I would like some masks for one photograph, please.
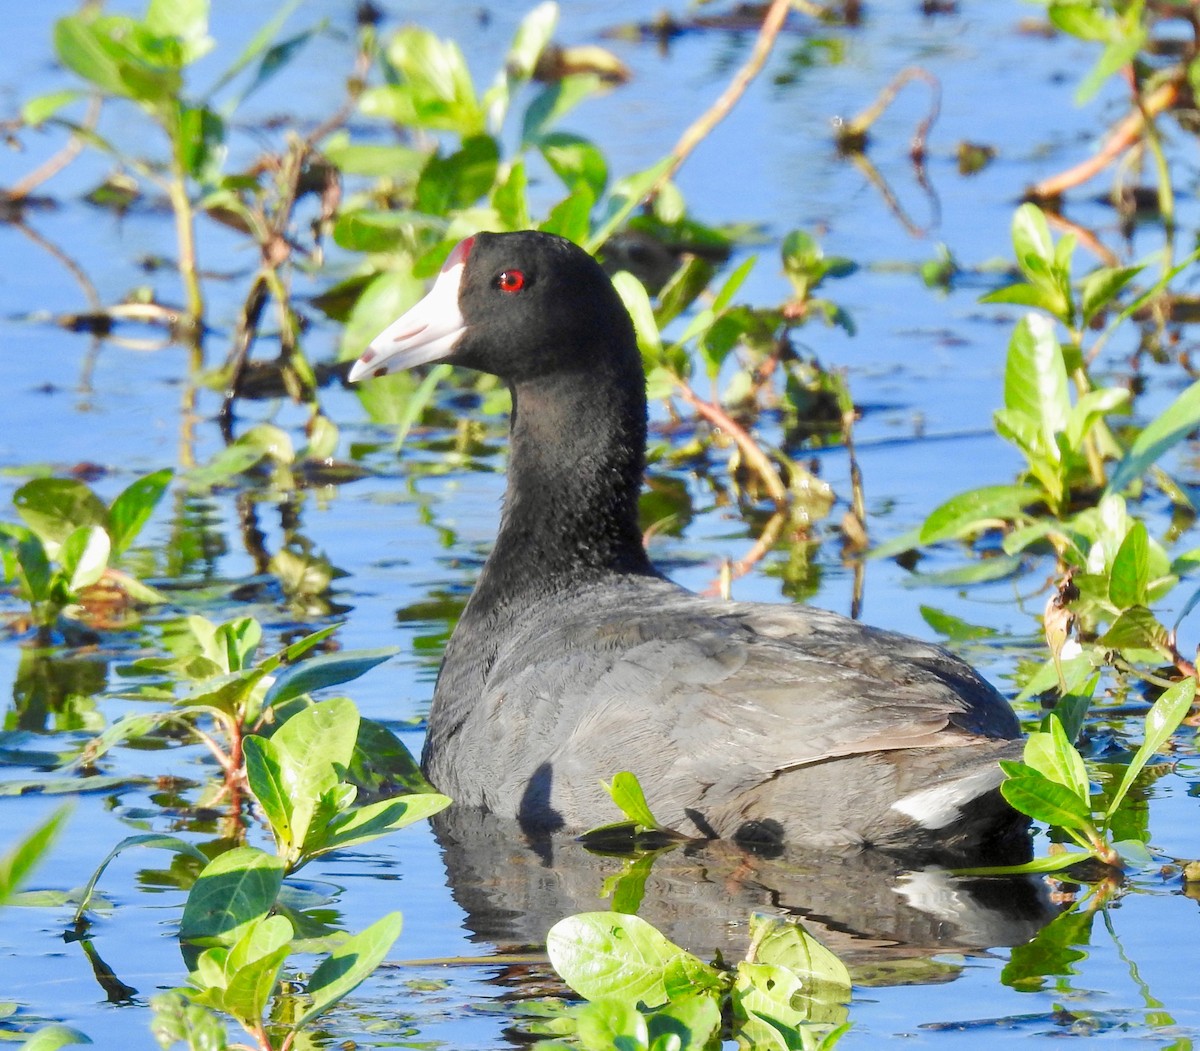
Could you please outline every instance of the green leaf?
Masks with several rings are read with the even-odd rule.
[[[523,117],[521,136],[522,147],[526,148],[543,140],[558,121],[584,100],[605,89],[601,79],[593,74],[578,74],[564,77],[544,87],[528,106]]]
[[[636,1004],[628,1000],[606,997],[584,1005],[576,1012],[577,1036],[581,1046],[586,1049],[601,1049],[615,1051],[646,1051],[649,1047],[649,1036],[646,1018],[637,1008]]]
[[[1082,105],[1094,97],[1107,79],[1133,62],[1147,42],[1147,31],[1140,21],[1122,18],[1116,32],[1111,36],[1103,53],[1081,83],[1075,95],[1076,105]],[[1130,6],[1140,10],[1141,4]]]
[[[1042,451],[1057,457],[1056,434],[1066,430],[1071,408],[1068,390],[1068,379],[1062,352],[1054,333],[1054,324],[1041,315],[1028,314],[1017,324],[1010,342],[1006,364],[1004,401],[1006,408],[1038,421],[1042,439]]]
[[[671,167],[674,159],[668,155],[649,168],[620,180],[613,188],[605,205],[603,216],[596,227],[582,244],[588,252],[594,254],[615,231],[620,228],[632,213],[641,203],[661,176]]]
[[[1082,799],[1071,789],[1052,781],[1030,768],[1025,768],[1001,783],[1001,793],[1013,808],[1034,819],[1056,827],[1084,831],[1092,828],[1089,803]]]
[[[1110,477],[1105,494],[1119,494],[1143,474],[1162,454],[1185,438],[1200,425],[1200,380],[1185,389],[1166,410],[1152,420],[1137,437]]]
[[[560,132],[554,132],[540,136],[537,146],[550,167],[571,193],[582,186],[589,190],[594,201],[602,196],[608,182],[608,168],[603,152],[591,142],[578,136]]]
[[[51,1024],[40,1029],[21,1044],[18,1051],[56,1051],[63,1047],[73,1045],[88,1045],[93,1043],[90,1037],[76,1029],[63,1024]]]
[[[663,976],[670,962],[680,956],[689,957],[701,968],[704,964],[672,943],[647,922],[635,916],[612,913],[584,913],[561,920],[552,927],[547,936],[547,952],[556,971],[580,995],[593,1000],[611,996],[654,1007],[668,1000]]]
[[[270,739],[254,734],[244,737],[243,744],[247,780],[250,790],[258,801],[274,833],[280,857],[290,860],[290,853],[298,844],[291,822],[292,808],[277,752]]]
[[[220,1006],[248,1029],[260,1023],[278,979],[279,972],[289,953],[293,930],[291,923],[283,916],[276,915],[262,918],[254,923],[228,951],[223,960],[225,983],[220,996]],[[213,949],[208,952],[221,953],[222,949]]]
[[[34,97],[24,102],[21,107],[20,116],[23,123],[30,126],[37,126],[54,116],[59,110],[84,96],[84,92],[77,90],[62,90]]]
[[[1150,577],[1149,556],[1149,538],[1145,524],[1140,520],[1135,520],[1120,546],[1113,561],[1109,576],[1109,599],[1117,609],[1123,610],[1134,606],[1145,605],[1147,589]]]
[[[577,243],[583,243],[587,237],[590,229],[592,207],[595,203],[593,194],[587,187],[581,186],[551,209],[546,219],[537,228],[542,231],[559,235]]]
[[[330,821],[319,849],[307,853],[313,857],[374,839],[429,817],[450,805],[451,801],[448,797],[434,793],[418,793],[403,797],[379,801],[341,813]]]
[[[637,824],[649,829],[655,829],[661,827],[650,809],[639,781],[633,773],[623,770],[613,777],[611,784],[601,783],[614,802],[623,813]]]
[[[714,995],[702,993],[681,998],[652,1013],[646,1020],[647,1036],[651,1048],[655,1051],[669,1051],[672,1047],[682,1051],[707,1051],[720,1025],[721,1015],[718,999]],[[674,1038],[675,1043],[668,1042]]]
[[[383,724],[367,718],[361,718],[349,775],[352,782],[372,793],[390,793],[401,787],[410,793],[430,791],[430,786],[424,778],[416,761],[400,739]]]
[[[150,0],[144,22],[145,27],[157,37],[174,37],[184,45],[182,62],[186,65],[191,63],[209,51],[214,43],[208,35],[209,0]]]
[[[348,939],[318,966],[309,979],[307,990],[314,1002],[296,1023],[296,1028],[300,1028],[328,1010],[369,976],[384,958],[400,934],[403,919],[399,912],[392,912],[360,933]]]
[[[1048,7],[1047,13],[1050,20],[1057,28],[1080,39],[1098,42],[1103,42],[1108,40],[1112,31],[1110,21],[1099,6],[1092,0],[1052,0]]]
[[[54,27],[54,45],[56,53],[64,65],[103,91],[115,95],[128,95],[128,90],[123,78],[121,65],[117,57],[110,53],[88,18],[81,15],[74,15],[59,20]]]
[[[404,80],[404,84],[370,89],[359,98],[363,113],[387,117],[398,124],[454,132],[464,137],[483,133],[485,120],[463,55],[456,42],[439,39],[427,30],[407,25],[394,34],[386,49],[387,59]]]
[[[1099,673],[1092,675],[1076,689],[1071,690],[1058,698],[1053,709],[1043,718],[1043,731],[1052,732],[1048,724],[1052,722],[1059,724],[1067,742],[1073,744],[1078,738],[1082,730],[1099,681]]]
[[[806,999],[801,979],[785,968],[767,964],[742,962],[738,964],[733,990],[734,1016],[741,1020],[739,1036],[757,1050],[783,1051],[804,1046],[802,1032],[815,1023],[825,1028],[843,1024],[847,1017],[847,1008],[841,1004],[827,1004]]]
[[[161,499],[173,477],[173,471],[168,467],[138,479],[121,492],[108,509],[107,523],[114,556],[118,556],[125,551],[144,525]]]
[[[271,739],[277,750],[284,770],[285,780],[294,798],[297,794],[317,797],[337,783],[334,768],[346,769],[351,762],[358,728],[359,716],[355,705],[347,698],[334,698],[300,710],[275,731]]]
[[[1098,313],[1107,308],[1115,297],[1144,267],[1140,265],[1129,267],[1100,268],[1087,275],[1083,282],[1081,292],[1081,313],[1083,325],[1087,325]]]
[[[1007,304],[1037,308],[1056,315],[1061,304],[1061,298],[1055,291],[1023,282],[1002,287],[982,296],[979,301],[986,304]]]
[[[200,1004],[194,1003],[185,995],[183,990],[172,990],[152,997],[150,1003],[154,1013],[150,1030],[162,1048],[174,1047],[178,1043],[185,1043],[189,1051],[226,1051],[228,1046],[225,1024],[215,1013]]]
[[[1168,644],[1167,631],[1150,610],[1142,606],[1134,606],[1124,610],[1105,633],[1097,640],[1100,645],[1113,649],[1152,649],[1169,658],[1171,652]]]
[[[1105,825],[1109,823],[1118,810],[1130,788],[1149,760],[1175,731],[1188,713],[1195,698],[1196,690],[1196,680],[1190,676],[1174,684],[1161,695],[1148,712],[1145,721],[1145,736],[1143,742],[1131,760],[1119,785],[1112,797],[1105,818]]]
[[[662,343],[654,313],[644,286],[631,274],[625,271],[620,271],[612,276],[612,282],[633,322],[638,344],[643,360],[648,365],[656,364],[662,357]]]
[[[499,163],[499,145],[495,139],[486,135],[475,135],[463,139],[460,149],[444,158],[436,153],[430,156],[418,182],[416,200],[418,210],[433,215],[443,215],[470,207],[491,191],[496,179]]]
[[[1088,391],[1079,397],[1068,418],[1065,441],[1068,448],[1078,450],[1096,422],[1104,416],[1119,410],[1127,410],[1130,399],[1129,391],[1122,388],[1106,388],[1098,390]]]
[[[715,298],[711,308],[714,315],[718,315],[728,308],[734,296],[741,287],[756,263],[756,256],[750,256],[740,264],[726,280]]]
[[[391,144],[353,142],[345,133],[332,137],[323,144],[322,151],[341,173],[383,178],[401,182],[408,180],[415,181],[427,161],[427,153],[407,146]]]
[[[226,69],[208,92],[209,97],[214,96],[267,50],[283,25],[299,6],[302,0],[286,0],[253,36],[233,64]],[[255,83],[261,82],[263,78],[261,71]]]
[[[20,487],[13,496],[13,503],[20,517],[47,547],[60,545],[77,529],[84,526],[106,527],[108,523],[108,512],[103,502],[83,483],[72,479],[44,478],[31,481]],[[56,552],[48,551],[52,557]]]
[[[919,539],[922,544],[932,544],[965,536],[1015,520],[1021,516],[1025,508],[1038,501],[1042,496],[1041,491],[1029,486],[988,486],[957,494],[930,513],[921,528]]]
[[[102,576],[107,566],[111,543],[105,529],[99,526],[82,526],[67,537],[61,548],[60,557],[69,590],[75,593],[97,582]]]
[[[1020,206],[1014,215],[1011,231],[1015,255],[1019,263],[1031,257],[1041,260],[1049,269],[1054,260],[1054,249],[1052,236],[1045,215],[1037,206],[1031,203],[1025,203]]]
[[[186,941],[210,941],[229,946],[240,940],[254,923],[266,915],[274,905],[283,881],[284,865],[283,860],[252,847],[238,847],[220,855],[206,866],[189,893],[181,919],[179,937]]]
[[[49,850],[71,811],[71,806],[60,806],[46,820],[0,857],[0,905],[4,904],[27,878],[35,866]]]
[[[357,301],[343,330],[338,355],[340,361],[356,359],[366,348],[368,343],[421,298],[424,293],[424,285],[403,269],[382,272],[367,286]],[[397,382],[410,391],[418,382],[408,373],[392,374],[371,384],[360,384],[357,389],[361,398],[382,384],[392,398],[396,397],[394,387]]]
[[[531,224],[528,210],[526,170],[524,160],[519,158],[510,164],[507,174],[502,180],[496,183],[491,196],[491,203],[505,230],[527,230]]]
[[[940,571],[911,573],[904,581],[906,587],[952,587],[993,581],[1008,578],[1020,571],[1023,565],[1023,559],[1019,556],[996,556],[982,559],[977,562]]]
[[[265,703],[269,705],[280,705],[294,698],[317,690],[350,682],[396,655],[397,648],[389,647],[384,649],[347,651],[319,655],[288,666],[279,675],[266,694]]]
[[[751,918],[750,929],[755,961],[785,968],[804,980],[805,997],[845,1004],[849,1002],[851,994],[851,977],[844,963],[796,920],[777,916],[756,915]]]
[[[31,602],[38,603],[47,600],[54,578],[54,571],[44,544],[32,531],[25,528],[0,522],[0,536],[8,536],[16,540],[16,561],[27,592],[26,596]]]
[[[206,865],[208,860],[194,845],[177,837],[154,833],[147,833],[127,837],[114,846],[97,867],[83,889],[74,920],[77,924],[90,905],[95,887],[106,868],[117,856],[126,850],[135,847],[163,849],[179,854],[187,855]]]
[[[1002,866],[986,866],[957,869],[953,869],[955,876],[985,876],[1031,874],[1057,872],[1076,864],[1093,859],[1095,855],[1091,850],[1063,852],[1035,859],[1018,865]]]
[[[1086,804],[1090,802],[1090,786],[1083,760],[1068,737],[1060,719],[1050,718],[1047,722],[1047,731],[1031,733],[1026,741],[1024,751],[1024,763],[1030,768],[1052,781],[1069,789]]]

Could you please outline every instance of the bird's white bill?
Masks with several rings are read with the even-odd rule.
[[[465,327],[458,300],[466,257],[440,272],[431,290],[417,303],[376,337],[352,367],[348,377],[351,383],[369,376],[378,376],[441,360],[449,355]]]

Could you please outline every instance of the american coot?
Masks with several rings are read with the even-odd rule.
[[[578,830],[609,820],[615,811],[599,782],[624,769],[638,775],[657,818],[681,831],[702,836],[828,847],[853,844],[952,851],[994,841],[1019,823],[996,791],[1002,776],[996,760],[1019,755],[1019,725],[1007,702],[968,665],[939,647],[808,607],[708,600],[667,581],[648,560],[636,520],[647,426],[644,373],[631,321],[608,278],[588,254],[570,242],[538,231],[470,236],[452,251],[429,294],[376,338],[350,372],[351,381],[441,360],[498,376],[512,389],[511,452],[498,538],[446,650],[431,708],[422,765],[431,782],[457,802],[518,819],[525,828]]]

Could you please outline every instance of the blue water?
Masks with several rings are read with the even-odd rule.
[[[1008,257],[1011,211],[1025,186],[1080,159],[1123,105],[1115,89],[1077,110],[1071,95],[1093,51],[1070,40],[1024,35],[1016,25],[1040,9],[1006,3],[967,5],[958,17],[923,18],[913,5],[872,5],[861,29],[819,29],[844,54],[794,69],[785,60],[814,31],[802,19],[737,110],[703,143],[677,180],[699,219],[761,225],[759,263],[742,292],[753,302],[777,303],[787,292],[777,261],[777,241],[793,226],[819,230],[826,251],[867,265],[823,290],[853,315],[858,335],[812,326],[799,339],[827,367],[842,369],[865,415],[855,430],[874,542],[911,530],[943,499],[970,486],[1011,481],[1019,461],[991,432],[1012,314],[976,304],[991,279],[968,271],[947,294],[926,290],[913,269],[944,243],[967,271]],[[60,330],[48,319],[88,305],[72,275],[13,226],[0,226],[0,494],[0,508],[36,467],[61,472],[86,460],[108,471],[95,486],[109,498],[138,474],[191,457],[202,463],[220,448],[214,393],[200,392],[194,426],[182,406],[188,361],[179,347],[140,351]],[[953,981],[858,989],[844,1046],[978,1047],[980,1041],[1131,1040],[1157,1047],[1200,1032],[1200,1006],[1189,960],[1197,912],[1175,879],[1142,881],[1110,911],[1121,948],[1175,1024],[1148,1023],[1144,995],[1098,918],[1089,955],[1068,986],[1016,993],[998,981],[1008,949],[940,959]],[[413,646],[438,625],[396,621],[395,612],[447,589],[465,592],[493,534],[505,463],[497,451],[478,469],[412,479],[406,458],[428,453],[372,454],[372,478],[302,496],[302,533],[348,575],[335,583],[335,600],[350,607],[338,637],[345,648],[399,646],[399,657],[347,688],[364,715],[392,723],[416,753],[421,733],[406,726],[426,711],[437,657]],[[355,931],[396,907],[406,916],[393,961],[473,957],[480,962],[384,967],[333,1017],[332,1034],[370,1048],[423,1041],[453,1049],[510,1047],[502,995],[525,979],[494,958],[505,946],[466,933],[467,913],[448,888],[443,853],[425,826],[309,866],[302,876],[334,899],[343,927]],[[169,864],[163,852],[129,851],[110,866],[99,887],[114,905],[91,929],[96,952],[137,994],[131,1005],[108,1005],[79,946],[60,940],[72,910],[7,908],[0,916],[0,984],[26,1014],[79,1026],[100,1047],[151,1048],[146,998],[185,977],[174,935],[184,894],[145,875]],[[666,151],[748,53],[750,37],[717,33],[683,36],[663,55],[651,45],[606,41],[634,73],[631,83],[585,105],[564,124],[601,144],[615,174],[646,167]],[[147,283],[167,302],[182,298],[168,269],[146,274],[138,259],[173,252],[170,218],[162,208],[140,208],[119,219],[80,200],[110,170],[107,160],[88,153],[45,187],[55,206],[30,212],[29,225],[72,256],[108,303]],[[863,614],[870,623],[935,638],[920,613],[926,604],[997,631],[996,643],[972,647],[968,656],[998,683],[1010,682],[1018,655],[1036,655],[1047,565],[1011,582],[958,590],[913,587],[902,568],[883,560],[866,567]],[[352,4],[308,0],[288,26],[330,21],[301,59],[241,111],[235,156],[254,157],[261,123],[281,114],[305,127],[337,106],[348,61]],[[914,181],[907,140],[929,105],[927,85],[912,84],[873,130],[869,156],[918,225],[941,219],[923,238],[908,234],[859,170],[836,156],[830,121],[857,113],[898,70],[917,63],[942,84],[941,115],[930,136],[927,175],[937,206]],[[113,844],[137,831],[175,827],[145,787],[79,797],[67,829],[30,886],[63,891],[81,885]],[[739,558],[753,542],[745,521],[714,503],[704,480],[684,475],[698,512],[682,538],[657,538],[653,552],[688,587],[707,587],[723,558]],[[390,26],[411,19],[460,40],[479,86],[489,83],[523,5],[496,7],[481,25],[477,3],[384,3]],[[0,115],[65,81],[48,57],[51,21],[71,5],[51,2],[7,12]],[[818,604],[847,613],[854,584],[832,531],[850,492],[846,454],[838,448],[815,456],[841,502],[817,530]],[[1197,856],[1196,803],[1181,772],[1154,784],[1153,841],[1171,857]],[[237,583],[255,572],[241,541],[234,493],[206,498],[218,547],[196,577]],[[209,780],[213,769],[195,746],[164,753],[117,749],[105,770]],[[595,42],[602,28],[647,15],[644,3],[565,3],[558,38],[565,43]],[[212,15],[219,56],[235,54],[266,13],[219,0]],[[204,228],[199,253],[206,266],[246,274],[255,255],[231,232]],[[329,389],[321,402],[349,442],[388,439],[365,423],[354,394]],[[0,151],[0,185],[9,185],[62,144],[59,133],[22,137],[26,152]],[[212,361],[222,357],[245,281],[213,282]],[[112,667],[129,659],[122,640],[98,656],[109,684],[92,715],[108,721],[145,703],[123,697]],[[1116,244],[1114,213],[1090,197],[1108,184],[1072,196],[1071,216]],[[0,800],[9,839],[45,816],[56,802],[35,796]],[[962,139],[995,145],[998,159],[975,177],[957,174],[954,149]],[[129,109],[112,107],[100,129],[128,149],[149,139]],[[1161,409],[1181,379],[1173,369],[1151,370],[1139,411]],[[244,405],[241,426],[271,418],[300,438],[301,414],[284,405]],[[734,584],[737,598],[779,600],[779,576],[758,570]],[[333,357],[340,330],[322,322],[304,337],[310,359]],[[172,542],[169,499],[144,534],[151,552]],[[279,511],[271,497],[258,506],[270,551],[282,540]],[[0,644],[0,684],[16,681],[21,650]],[[252,612],[280,625],[280,611],[222,600],[220,615]],[[1185,479],[1195,479],[1195,449],[1187,448],[1169,466]],[[960,552],[929,551],[923,570],[958,564]],[[1126,254],[1135,259],[1156,247],[1152,231],[1138,234]],[[955,917],[953,894],[921,915]],[[214,56],[197,71],[201,88],[221,71]],[[1118,339],[1106,353],[1115,368],[1133,348]],[[1195,226],[1194,203],[1181,199],[1181,229]],[[1185,653],[1197,638],[1194,615],[1180,636]],[[318,292],[323,281],[297,277],[297,294]],[[1053,1015],[1061,1004],[1085,1021]],[[14,766],[7,778],[37,776]]]

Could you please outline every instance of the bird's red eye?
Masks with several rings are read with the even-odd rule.
[[[500,273],[496,280],[496,286],[502,291],[509,293],[515,293],[520,291],[526,286],[526,279],[524,273],[519,270],[507,270]]]

